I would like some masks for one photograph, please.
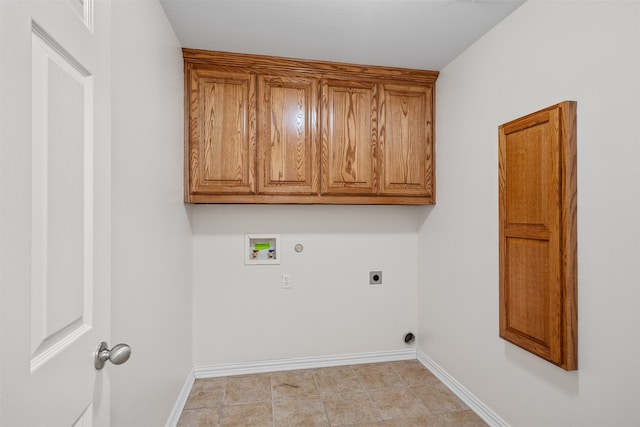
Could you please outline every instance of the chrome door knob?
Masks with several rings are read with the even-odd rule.
[[[102,342],[95,353],[94,365],[96,370],[101,370],[104,366],[107,360],[116,365],[124,364],[131,356],[131,348],[126,344],[119,344],[114,346],[110,351],[106,342]]]

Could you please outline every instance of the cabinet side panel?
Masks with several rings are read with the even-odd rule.
[[[578,292],[577,285],[578,281],[577,252],[577,118],[577,101],[566,101],[560,104],[561,122],[560,129],[562,185],[562,215],[561,224],[562,234],[561,247],[563,254],[562,258],[563,301],[564,316],[563,320],[564,340],[564,369],[575,371],[578,367]]]

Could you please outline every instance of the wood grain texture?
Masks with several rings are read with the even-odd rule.
[[[505,124],[499,127],[499,194],[500,254],[500,336],[505,339],[567,370],[577,369],[577,255],[576,120],[576,103],[567,101]]]
[[[434,109],[434,83],[439,73],[431,71],[358,65],[184,49],[185,71],[185,121],[189,130],[185,141],[185,201],[191,203],[412,204],[435,204]]]
[[[353,79],[355,77],[362,79],[381,81],[382,80],[405,80],[423,83],[435,83],[439,73],[436,71],[352,64],[323,61],[305,60],[279,57],[212,51],[183,48],[183,58],[190,63],[215,64],[220,67],[250,70],[255,73],[274,75],[278,72],[290,73],[294,72],[299,75],[309,74],[316,76],[320,74],[337,78]]]
[[[259,92],[258,114],[259,120],[258,157],[258,193],[263,194],[317,194],[319,186],[319,153],[317,141],[316,118],[318,113],[317,96],[318,86],[316,78],[260,76],[258,80]]]
[[[334,80],[324,80],[322,86],[322,190],[322,194],[354,194],[371,195],[377,193],[378,107],[377,84],[369,82]]]
[[[431,86],[388,83],[380,84],[381,119],[380,141],[381,165],[380,171],[381,179],[381,194],[390,195],[399,194],[429,197],[433,195],[432,188],[432,178],[433,174],[432,165],[434,153],[433,146],[433,95]]]
[[[220,194],[214,196],[207,194],[196,194],[191,196],[191,203],[239,204],[326,204],[349,205],[425,205],[432,204],[432,199],[428,197],[402,196],[390,196],[374,195],[370,196],[356,195],[323,195],[319,194],[315,195],[286,195],[282,194],[274,195],[256,195]]]
[[[189,160],[188,164],[189,194],[206,194],[227,193],[240,194],[255,193],[255,115],[253,106],[255,105],[255,77],[241,73],[219,72],[190,66],[187,96],[189,97]]]

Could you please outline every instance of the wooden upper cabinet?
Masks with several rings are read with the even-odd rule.
[[[500,336],[505,339],[567,370],[577,370],[577,266],[576,103],[567,101],[505,124],[499,127],[499,214],[500,246]]]
[[[434,88],[438,73],[433,71],[371,66],[183,49],[185,65],[185,110],[187,133],[185,148],[185,201],[189,203],[280,203],[323,204],[435,204],[433,120]]]
[[[377,84],[372,82],[363,82],[343,80],[324,80],[322,86],[322,167],[323,171],[322,194],[358,194],[373,195],[377,193],[378,145],[378,105]]]
[[[434,163],[433,136],[433,95],[431,86],[402,84],[381,84],[381,129],[380,134],[381,156],[381,194],[386,195],[407,195],[433,197],[433,167]]]
[[[319,186],[319,162],[316,126],[318,79],[299,77],[282,77],[260,76],[258,80],[259,95],[258,110],[259,124],[258,155],[259,194],[317,194]]]
[[[186,177],[188,201],[196,201],[199,196],[218,194],[255,194],[254,166],[255,162],[255,77],[247,74],[213,70],[193,65],[189,67],[186,98],[188,102],[189,132],[186,154],[189,164],[188,173]]]

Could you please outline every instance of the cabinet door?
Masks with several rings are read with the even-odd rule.
[[[319,164],[316,123],[318,91],[318,80],[313,78],[261,76],[258,83],[259,90],[258,115],[259,119],[258,156],[258,189],[261,194],[297,195],[302,194],[317,194],[319,185]]]
[[[377,83],[335,80],[324,80],[322,86],[322,194],[375,194],[377,190],[377,142],[378,100]]]
[[[186,70],[190,75],[188,91],[189,97],[189,126],[190,130],[188,151],[189,175],[188,198],[200,194],[255,194],[255,77],[245,73],[232,73],[194,67]]]
[[[434,164],[433,147],[433,93],[431,85],[414,85],[385,83],[380,85],[381,124],[380,129],[381,161],[380,182],[382,195],[413,196],[433,197],[433,168]]]

